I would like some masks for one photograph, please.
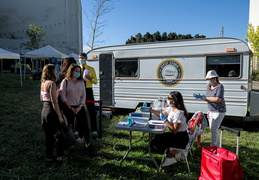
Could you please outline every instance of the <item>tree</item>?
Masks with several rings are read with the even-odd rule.
[[[256,59],[259,59],[259,26],[255,27],[251,24],[249,24],[248,27],[248,33],[246,35],[247,38],[245,39],[250,45],[252,47],[253,53]]]
[[[90,11],[90,16],[89,16],[83,11],[88,21],[87,25],[89,33],[89,38],[85,42],[87,45],[88,46],[92,49],[94,48],[96,44],[104,42],[97,39],[103,34],[103,29],[106,24],[105,21],[101,21],[101,18],[112,10],[113,8],[112,0],[96,0],[94,6],[93,4],[93,9],[94,10]]]
[[[166,41],[167,39],[167,33],[165,32],[163,32],[161,39],[162,41]]]
[[[148,32],[143,36],[142,37],[141,33],[136,34],[135,37],[131,36],[131,38],[126,41],[126,44],[140,43],[147,42],[165,41],[170,40],[178,40],[185,39],[202,38],[206,38],[206,36],[202,35],[196,34],[194,38],[191,34],[185,34],[187,35],[181,34],[177,34],[174,32],[170,32],[167,36],[167,33],[165,32],[162,33],[162,37],[159,31],[155,32],[156,33],[151,34]]]
[[[23,46],[26,48],[24,49],[32,50],[37,49],[39,48],[39,44],[43,41],[43,38],[46,34],[47,33],[43,31],[42,28],[37,27],[34,25],[30,24],[29,27],[30,28],[26,30],[26,35],[27,35],[29,39],[30,40],[25,43],[21,43],[21,47]]]
[[[158,31],[154,33],[153,36],[154,41],[161,41],[161,35],[159,31]]]
[[[153,37],[149,32],[145,32],[147,33],[144,35],[145,42],[153,42]]]

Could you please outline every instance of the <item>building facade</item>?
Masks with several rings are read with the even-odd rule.
[[[43,38],[44,41],[41,43],[40,47],[43,47],[45,45],[50,45],[61,52],[67,54],[72,53],[72,52],[77,54],[81,52],[83,47],[82,38],[82,9],[80,0],[9,0],[0,0],[0,47],[13,52],[22,54],[29,51],[21,47],[21,43],[27,42],[29,39],[26,35],[26,30],[29,29],[29,25],[32,24],[43,29],[46,34]]]
[[[250,0],[249,13],[249,24],[251,24],[255,27],[259,26],[259,10],[258,12],[259,4],[259,0]],[[254,58],[253,61],[253,67],[251,68],[255,69],[259,69],[259,66],[258,59]]]

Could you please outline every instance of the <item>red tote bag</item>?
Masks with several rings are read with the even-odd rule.
[[[238,158],[236,154],[226,149],[215,146],[208,146],[202,148],[202,153],[201,164],[200,175],[199,180],[241,180],[244,178],[244,174],[242,168],[239,163]]]

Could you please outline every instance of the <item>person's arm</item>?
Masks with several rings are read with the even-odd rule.
[[[150,112],[158,116],[160,116],[160,111],[159,110],[155,110],[151,108],[150,107]],[[168,116],[168,113],[165,109],[162,113],[166,116]]]
[[[172,132],[172,133],[176,134],[179,130],[181,126],[182,121],[185,120],[184,112],[182,111],[178,111],[173,115],[169,115],[168,120],[165,121],[165,122],[168,127]]]
[[[94,68],[91,68],[91,74],[90,72],[91,76],[91,79],[88,79],[92,82],[90,83],[97,84],[98,81],[97,80],[96,73]]]
[[[221,97],[225,96],[224,95],[224,86],[221,84],[220,83],[216,93],[216,97],[208,97],[204,98],[206,102],[207,101],[214,102],[216,103],[218,103],[223,99]]]
[[[63,123],[64,121],[64,119],[62,118],[60,110],[58,104],[56,94],[56,86],[55,82],[51,81],[53,82],[50,82],[50,88],[49,93],[50,91],[50,97],[53,107],[57,114],[59,118],[60,123]]]
[[[75,109],[75,114],[77,114],[81,109],[84,105],[84,103],[85,105],[86,95],[84,83],[82,80],[82,88],[83,90],[81,95],[81,99],[79,107]]]
[[[61,84],[60,88],[62,92],[61,93],[61,98],[66,107],[70,110],[74,112],[75,112],[75,109],[70,106],[70,104],[68,104],[67,97],[67,88],[68,84],[67,86],[68,80],[64,79],[63,80],[61,83]]]
[[[178,132],[181,126],[181,123],[173,123],[171,124],[167,119],[165,122],[168,128],[175,134]]]
[[[150,112],[154,114],[159,117],[160,115],[160,111],[152,109],[153,108],[150,108]]]
[[[206,101],[207,101],[219,103],[221,100],[221,98],[219,97],[207,97],[203,99]]]

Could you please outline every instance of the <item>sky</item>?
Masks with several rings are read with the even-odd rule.
[[[100,43],[95,47],[126,44],[125,43],[130,37],[140,33],[143,35],[147,32],[152,34],[158,31],[162,34],[164,32],[171,33],[169,32],[174,32],[178,34],[190,34],[193,36],[196,34],[204,35],[207,37],[220,37],[221,27],[224,27],[224,37],[232,37],[244,40],[247,32],[247,28],[249,21],[249,0],[113,0],[113,5],[114,9],[107,14],[103,16],[101,20],[106,22],[99,40],[104,41],[103,43]],[[94,0],[81,0],[83,10],[87,15],[93,7]],[[85,16],[83,12],[83,39],[87,40],[87,30]]]

